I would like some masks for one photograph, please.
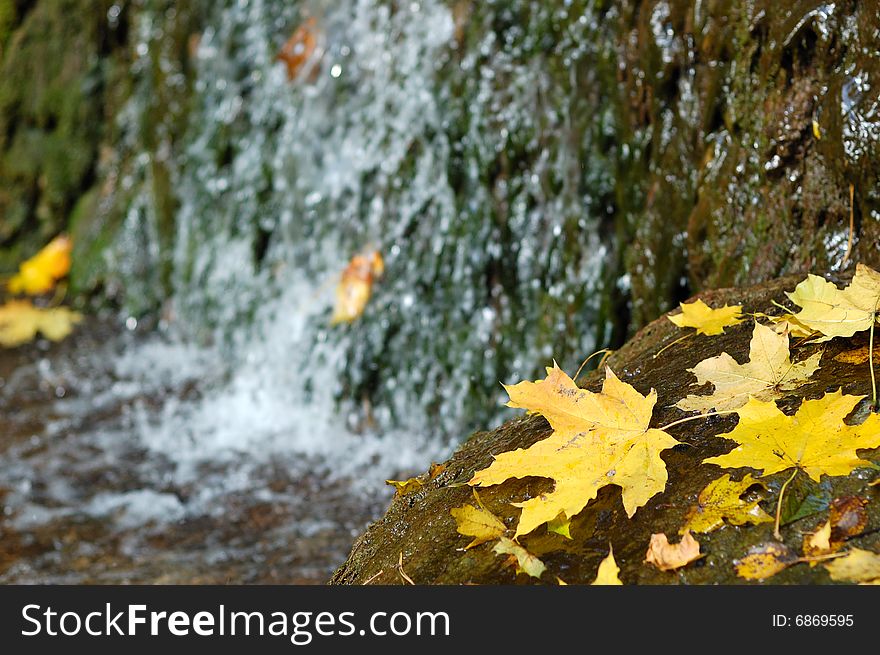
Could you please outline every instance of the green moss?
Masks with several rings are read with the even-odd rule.
[[[8,261],[14,253],[34,252],[48,239],[66,228],[69,213],[94,176],[98,145],[103,131],[103,106],[100,58],[108,40],[106,12],[113,2],[109,0],[44,0],[33,4],[17,23],[12,2],[0,2],[0,42],[2,49],[0,68],[0,188],[0,212],[5,224],[0,236],[0,250]]]
[[[14,0],[0,0],[0,61],[2,61],[4,47],[16,23],[17,17],[16,5]]]

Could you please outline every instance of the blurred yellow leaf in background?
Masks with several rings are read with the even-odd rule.
[[[49,292],[54,288],[57,281],[67,275],[70,269],[72,242],[66,235],[60,235],[54,239],[35,255],[21,264],[18,273],[10,279],[7,286],[10,293],[14,294],[39,295]]]
[[[7,347],[15,347],[32,341],[39,332],[52,341],[60,341],[71,333],[74,325],[82,319],[80,314],[65,307],[49,308],[41,308],[33,306],[31,302],[26,300],[13,300],[0,307],[0,345]]]

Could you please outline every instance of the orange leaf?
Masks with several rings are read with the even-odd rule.
[[[384,261],[378,252],[374,251],[367,255],[355,255],[343,272],[335,293],[336,298],[333,314],[331,320],[331,325],[342,323],[352,323],[362,315],[371,296],[374,281],[384,273]]]
[[[317,20],[312,17],[305,20],[285,43],[275,59],[284,63],[286,67],[288,80],[293,81],[303,69],[317,49],[318,42],[316,37],[317,29]]]
[[[684,566],[701,557],[699,544],[688,530],[678,544],[670,544],[667,537],[664,533],[652,534],[650,544],[646,556],[645,562],[652,564],[662,571],[670,571]]]

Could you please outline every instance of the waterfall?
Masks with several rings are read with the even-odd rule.
[[[195,82],[184,144],[142,152],[141,159],[166,158],[179,205],[170,246],[164,249],[158,226],[148,231],[150,210],[132,212],[112,253],[119,268],[148,256],[121,285],[131,294],[144,295],[141,270],[160,270],[163,257],[170,259],[171,300],[163,310],[170,338],[203,342],[227,363],[228,375],[185,413],[191,442],[179,438],[181,426],[151,428],[149,442],[179,456],[182,440],[202,454],[227,447],[261,450],[276,447],[350,453],[345,434],[367,432],[384,439],[402,467],[428,464],[414,455],[433,443],[444,445],[503,417],[503,383],[537,373],[555,357],[571,368],[594,349],[599,320],[602,266],[610,252],[599,235],[602,164],[583,161],[593,133],[572,123],[583,94],[573,78],[577,59],[586,53],[594,20],[581,8],[569,12],[531,7],[533,25],[549,25],[572,70],[565,85],[551,77],[540,30],[510,29],[502,42],[496,29],[480,30],[482,43],[461,47],[463,21],[503,21],[518,3],[488,3],[488,8],[436,1],[392,3],[363,0],[315,3],[240,0],[212,3],[203,31],[194,38]],[[362,318],[350,326],[328,326],[334,286],[350,257],[367,248],[379,250],[387,265]],[[308,56],[294,75],[276,56],[295,29],[307,35]],[[164,18],[146,12],[140,19],[137,69],[155,55],[150,49]],[[123,121],[135,119],[153,99],[135,95]]]

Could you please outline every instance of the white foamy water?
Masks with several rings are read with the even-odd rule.
[[[171,382],[179,387],[188,377],[197,379],[197,399],[167,398],[159,411],[141,404],[134,407],[131,417],[139,442],[151,451],[165,456],[174,463],[176,473],[184,482],[199,477],[198,466],[206,461],[241,462],[243,457],[260,464],[279,456],[302,456],[323,462],[328,475],[350,478],[366,486],[377,487],[392,473],[423,470],[432,460],[443,459],[450,454],[454,442],[422,422],[417,411],[415,425],[400,424],[394,428],[351,425],[359,419],[341,412],[337,397],[339,384],[336,374],[340,352],[333,344],[314,343],[313,323],[327,321],[329,293],[301,284],[290,284],[279,301],[259,310],[248,336],[235,348],[235,362],[220,361],[230,356],[226,350],[184,348],[174,342],[150,341],[115,361],[115,371],[120,377],[135,380],[148,388]]]

